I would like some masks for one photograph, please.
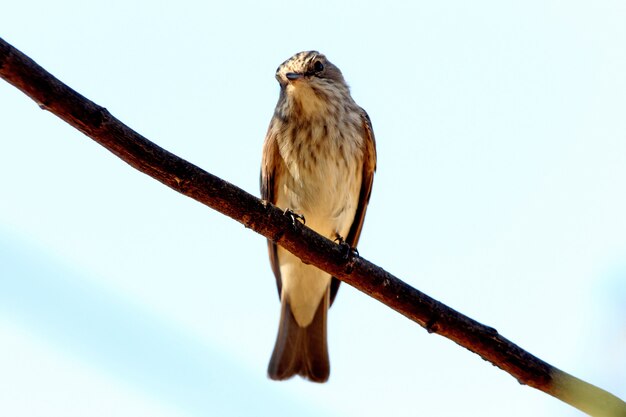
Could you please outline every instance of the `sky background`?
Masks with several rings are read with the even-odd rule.
[[[57,77],[160,146],[258,196],[258,179],[262,144],[279,92],[273,71],[296,51],[318,49],[342,70],[356,100],[371,116],[377,141],[378,170],[358,252],[433,297],[486,324],[553,365],[626,399],[626,34],[626,2],[620,1],[498,1],[384,2],[133,2],[37,1],[4,3],[0,17],[0,35]],[[432,334],[347,285],[342,286],[329,317],[331,380],[322,386],[296,379],[279,383],[266,379],[266,368],[277,331],[279,304],[263,238],[231,220],[167,188],[130,167],[7,84],[0,81],[0,412],[9,416],[298,416],[581,416],[580,412],[538,391],[519,385],[512,377],[446,339]]]

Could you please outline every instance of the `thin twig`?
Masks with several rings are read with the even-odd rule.
[[[543,391],[593,416],[626,417],[626,403],[611,394],[561,371],[527,352],[502,336],[494,329],[484,325],[456,311],[410,286],[381,268],[360,257],[347,262],[341,247],[306,227],[293,228],[290,219],[282,211],[163,149],[132,130],[110,114],[107,110],[84,97],[54,77],[28,57],[0,38],[0,76],[37,102],[42,109],[50,111],[94,140],[136,169],[156,179],[169,187],[234,219],[258,233],[276,242],[308,263],[318,267],[374,298],[419,324],[430,332],[439,334],[468,349],[512,375],[521,383]]]

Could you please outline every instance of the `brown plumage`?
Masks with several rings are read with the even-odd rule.
[[[376,162],[375,142],[370,120],[366,112],[355,103],[339,69],[327,60],[325,56],[315,51],[297,53],[278,67],[276,77],[280,85],[280,96],[265,139],[261,171],[261,193],[263,198],[283,209],[289,209],[305,217],[306,225],[330,239],[340,236],[353,248],[357,246],[371,192]],[[327,381],[330,371],[326,334],[328,309],[336,294],[340,281],[315,267],[303,264],[298,258],[268,240],[269,257],[281,300],[281,315],[277,339],[268,370],[269,377],[280,381],[296,374],[316,382]]]

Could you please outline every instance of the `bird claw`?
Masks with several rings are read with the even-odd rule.
[[[346,261],[350,261],[350,263],[354,263],[354,258],[359,256],[359,253],[356,247],[353,247],[345,241],[345,239],[337,233],[334,241],[338,243],[342,248],[344,258]]]
[[[306,223],[305,217],[303,215],[299,214],[288,208],[284,210],[284,215],[291,217],[292,225],[295,229],[298,225],[305,225]]]

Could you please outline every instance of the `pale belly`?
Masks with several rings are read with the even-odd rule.
[[[346,238],[354,220],[361,184],[361,172],[357,167],[357,160],[350,164],[336,164],[318,165],[309,171],[298,170],[295,175],[286,176],[278,188],[277,206],[283,209],[290,209],[305,217],[306,225],[322,235],[332,240],[339,236]],[[304,327],[310,324],[321,300],[328,292],[331,276],[313,266],[302,263],[298,258],[279,246],[278,256],[282,282],[282,295],[289,301],[295,318],[299,325]]]

